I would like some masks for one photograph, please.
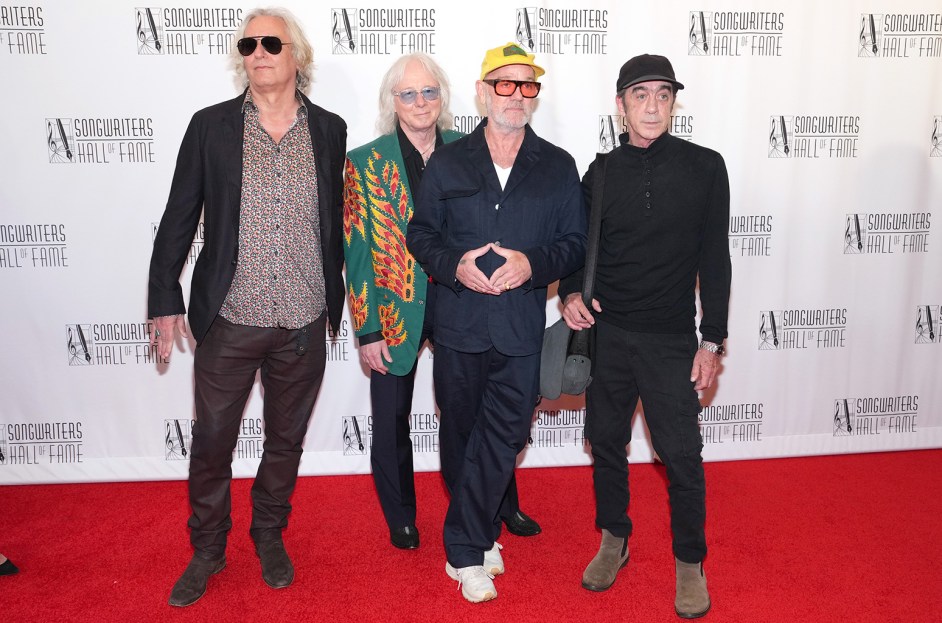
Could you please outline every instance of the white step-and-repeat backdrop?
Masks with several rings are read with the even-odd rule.
[[[704,397],[702,428],[708,460],[942,447],[942,144],[942,7],[937,0],[665,0],[651,4],[594,0],[350,3],[284,0],[302,21],[315,48],[317,69],[311,99],[347,119],[350,149],[374,138],[377,92],[383,72],[399,54],[422,50],[434,56],[452,78],[454,126],[469,132],[480,119],[473,92],[484,50],[512,40],[533,51],[547,72],[533,123],[536,132],[570,151],[583,171],[597,151],[609,150],[623,126],[614,106],[614,82],[622,62],[643,52],[667,55],[687,88],[679,94],[671,132],[724,154],[733,191],[728,245],[734,269],[728,349],[717,388]],[[4,327],[0,368],[0,484],[185,478],[192,420],[192,342],[181,341],[169,365],[157,361],[147,342],[146,281],[152,240],[165,203],[179,143],[192,112],[237,94],[227,60],[234,29],[252,5],[200,0],[144,6],[138,0],[0,2],[0,137],[0,321]],[[337,335],[325,340],[328,371],[305,445],[302,474],[366,473],[371,439],[368,387],[348,318]],[[587,464],[582,398],[540,404],[522,466]],[[431,354],[422,352],[412,423],[418,470],[438,468],[438,424],[431,384]],[[250,398],[235,456],[235,475],[253,475],[262,448],[261,393]],[[631,460],[653,458],[639,416]],[[202,244],[199,230],[182,279],[186,285]],[[549,300],[548,320],[559,317],[558,301]]]

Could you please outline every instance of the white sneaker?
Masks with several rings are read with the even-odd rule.
[[[500,551],[503,547],[499,543],[495,542],[492,548],[488,551],[484,553],[484,559],[483,566],[486,571],[493,576],[501,575],[505,572],[505,568]]]
[[[493,576],[487,572],[483,566],[472,566],[455,569],[451,564],[446,562],[446,572],[450,577],[458,582],[464,596],[469,602],[478,603],[497,598],[497,592],[492,580]]]

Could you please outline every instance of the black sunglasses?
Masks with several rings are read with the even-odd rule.
[[[482,81],[490,85],[494,88],[497,95],[504,97],[508,97],[513,95],[515,91],[519,88],[522,96],[525,98],[535,98],[539,93],[542,85],[538,82],[532,81],[513,80],[505,79],[490,79]]]
[[[269,53],[273,55],[279,54],[282,50],[284,45],[292,45],[288,42],[282,42],[281,39],[275,36],[259,36],[255,37],[248,37],[240,39],[237,43],[237,48],[242,56],[248,56],[254,53],[260,40],[263,48]]]

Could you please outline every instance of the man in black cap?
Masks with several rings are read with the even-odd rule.
[[[709,388],[715,379],[726,336],[731,270],[728,248],[729,186],[724,161],[720,154],[668,134],[676,92],[682,88],[667,57],[642,54],[623,64],[616,85],[616,104],[629,129],[607,160],[604,198],[598,206],[590,196],[595,169],[592,165],[583,180],[589,210],[603,209],[593,310],[589,310],[581,300],[582,272],[563,279],[558,290],[565,303],[563,316],[574,331],[594,327],[592,383],[587,390],[586,436],[592,446],[597,526],[602,532],[601,548],[584,572],[582,585],[589,590],[606,591],[629,560],[628,541],[633,526],[627,514],[629,500],[626,446],[631,439],[631,420],[640,396],[654,449],[667,468],[676,572],[675,610],[683,619],[704,616],[711,606],[702,564],[705,557],[705,485],[698,417],[700,408],[697,392]],[[696,287],[698,278],[702,311],[699,343],[696,332]]]

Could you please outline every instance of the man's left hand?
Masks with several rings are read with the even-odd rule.
[[[715,379],[718,371],[720,356],[703,349],[698,349],[693,362],[690,381],[695,383],[694,389],[699,391],[710,387]]]
[[[490,250],[506,259],[505,263],[496,269],[489,281],[492,286],[502,291],[508,291],[524,284],[529,281],[532,275],[532,270],[528,259],[525,254],[518,251],[501,247],[491,243]]]

